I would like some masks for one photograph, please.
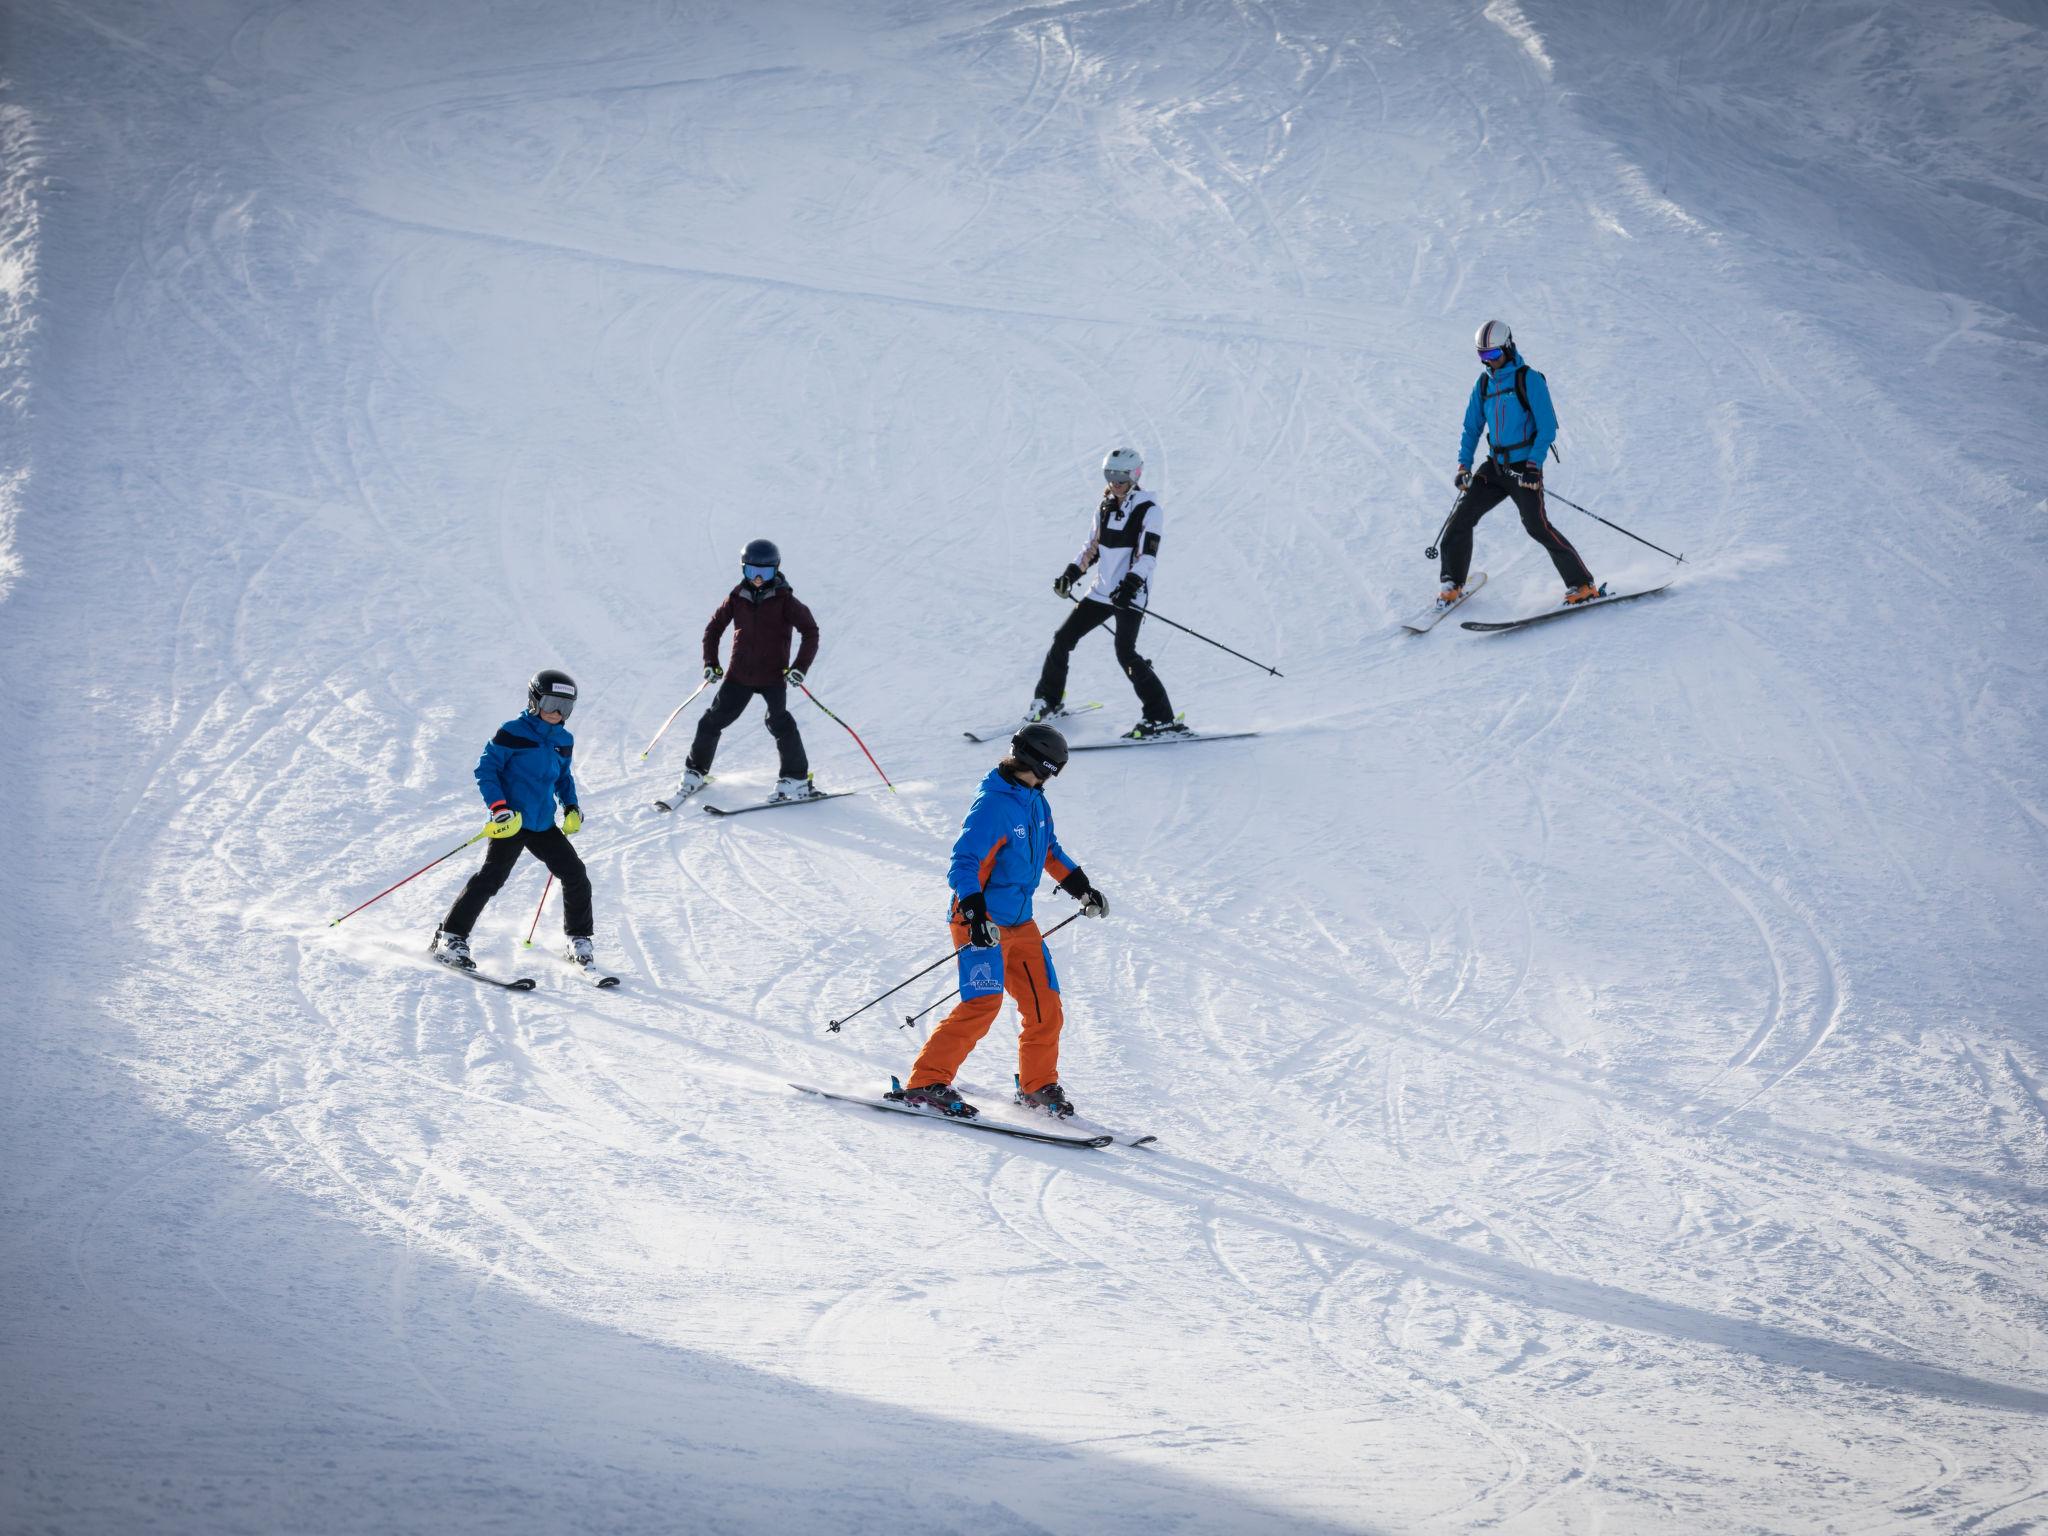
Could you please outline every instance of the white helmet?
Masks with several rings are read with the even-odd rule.
[[[1480,352],[1498,349],[1511,349],[1514,344],[1511,328],[1505,321],[1489,320],[1480,327],[1475,338],[1475,347]]]
[[[1141,454],[1135,449],[1119,447],[1110,451],[1105,458],[1102,468],[1106,483],[1115,485],[1130,484],[1134,485],[1140,480],[1144,466]]]

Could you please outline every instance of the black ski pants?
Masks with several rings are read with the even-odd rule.
[[[557,827],[529,829],[488,842],[484,865],[469,879],[440,926],[449,933],[468,937],[489,901],[501,890],[523,850],[531,853],[550,870],[562,887],[564,932],[567,937],[588,937],[593,934],[592,887],[584,865],[567,836]]]
[[[729,678],[722,682],[697,724],[692,746],[686,758],[686,766],[707,774],[714,761],[722,731],[738,719],[756,695],[766,702],[766,727],[778,748],[780,777],[800,779],[809,776],[807,756],[795,718],[787,706],[787,685],[780,682],[765,686],[754,686],[735,682]]]
[[[1480,518],[1506,498],[1514,499],[1526,532],[1548,552],[1558,572],[1569,589],[1591,584],[1593,577],[1573,546],[1555,529],[1548,518],[1541,489],[1525,489],[1515,482],[1508,470],[1490,458],[1479,469],[1456,504],[1441,543],[1441,580],[1463,587],[1469,573],[1475,528]]]
[[[1174,718],[1168,695],[1149,661],[1137,653],[1136,640],[1145,616],[1143,608],[1119,607],[1092,599],[1081,601],[1057,630],[1046,655],[1034,695],[1056,707],[1065,695],[1070,654],[1083,637],[1115,618],[1115,656],[1137,693],[1146,721],[1162,724]]]

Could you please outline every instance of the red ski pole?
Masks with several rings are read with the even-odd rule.
[[[473,836],[372,898],[331,921],[330,926],[336,925],[378,901],[472,844],[488,835],[488,826]]]
[[[884,782],[891,790],[892,794],[896,792],[895,787],[881,768],[853,728],[815,697],[804,683],[799,682],[795,685],[818,707],[852,736]]]
[[[534,933],[537,929],[537,924],[551,890],[552,880],[552,872],[550,871],[532,922],[525,940],[523,947],[532,947]]]

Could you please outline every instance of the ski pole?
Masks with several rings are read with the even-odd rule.
[[[906,1016],[904,1022],[899,1028],[908,1028],[914,1026],[917,1020],[958,994],[959,988],[957,987],[916,1014]],[[1081,916],[1081,912],[1076,912],[1044,932],[1043,937],[1048,938]]]
[[[669,716],[640,755],[641,760],[645,760],[669,727],[685,708],[708,687],[714,679],[706,677],[699,685]]]
[[[1662,554],[1680,563],[1684,563],[1684,555],[1675,554],[1645,539],[1554,492],[1546,492],[1550,497],[1591,517]]]
[[[489,828],[487,826],[476,834],[372,898],[331,921],[329,926],[335,926],[386,896],[488,835]]]
[[[537,924],[551,889],[553,875],[551,870],[548,875],[540,902],[537,906],[533,921],[530,925],[529,932],[522,947],[531,948],[534,933],[537,929]]]
[[[1450,522],[1455,515],[1458,501],[1454,500],[1452,508],[1447,514],[1438,534],[1424,552],[1424,558],[1434,560],[1439,558],[1439,547],[1448,529]]]
[[[953,959],[967,946],[961,946],[871,1000],[842,1019],[834,1019],[828,1023],[827,1032],[839,1032],[844,1024],[933,970]]]
[[[1275,668],[1247,656],[1189,627],[1167,618],[1147,608],[1141,611],[1147,616],[1190,635],[1267,672],[1274,677],[1285,676]],[[1069,600],[1078,604],[1082,600],[1067,593]]]
[[[803,682],[799,682],[795,685],[818,707],[852,736],[884,782],[891,790],[892,794],[897,793],[896,788],[868,750],[856,731],[814,696]]]

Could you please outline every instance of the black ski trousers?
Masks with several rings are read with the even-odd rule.
[[[483,866],[470,878],[440,926],[449,933],[468,937],[489,901],[501,890],[523,850],[533,853],[562,886],[564,933],[570,937],[587,937],[593,935],[592,886],[583,863],[566,834],[558,828],[524,829],[514,835],[489,841]]]
[[[1548,518],[1542,491],[1522,488],[1508,470],[1490,458],[1479,469],[1456,505],[1441,542],[1441,580],[1462,587],[1469,573],[1475,528],[1480,518],[1506,498],[1513,498],[1527,534],[1546,549],[1568,589],[1591,584],[1593,577],[1573,546],[1554,528]]]
[[[1120,608],[1092,599],[1081,601],[1054,634],[1035,689],[1035,696],[1056,707],[1065,695],[1070,654],[1083,637],[1115,618],[1115,656],[1137,693],[1146,722],[1163,723],[1174,718],[1168,695],[1149,661],[1137,653],[1136,644],[1145,610],[1135,607]]]
[[[686,766],[708,774],[716,754],[722,731],[738,719],[756,695],[766,702],[766,726],[778,749],[780,777],[802,779],[809,773],[807,756],[795,718],[787,706],[787,685],[780,682],[765,686],[752,686],[727,679],[721,683],[697,725],[692,746],[686,758]]]

